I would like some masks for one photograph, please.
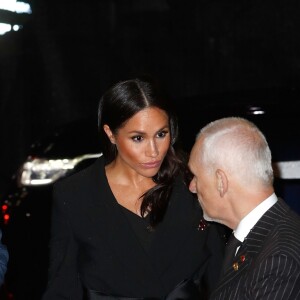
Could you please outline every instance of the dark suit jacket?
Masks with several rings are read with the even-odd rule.
[[[68,299],[82,299],[81,292],[81,285],[89,289],[99,291],[105,294],[132,297],[164,297],[182,280],[190,277],[199,270],[199,279],[206,279],[210,288],[215,284],[221,267],[223,251],[222,247],[223,243],[213,225],[197,228],[202,218],[202,212],[197,200],[191,195],[187,188],[181,181],[177,180],[174,186],[168,209],[163,221],[157,226],[150,250],[146,252],[135,235],[124,213],[112,194],[105,175],[103,159],[99,158],[92,166],[57,183],[54,190],[54,197],[50,249],[50,274],[48,287],[44,295],[43,300]]]
[[[281,200],[277,200],[279,201],[266,212],[252,229],[245,240],[232,263],[232,267],[226,270],[211,298],[212,299],[256,299],[271,300],[278,299],[291,300],[300,299],[300,218]]]

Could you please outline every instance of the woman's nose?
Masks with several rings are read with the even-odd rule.
[[[155,141],[150,141],[148,146],[147,148],[146,155],[150,157],[154,157],[158,156],[159,153],[158,148]]]

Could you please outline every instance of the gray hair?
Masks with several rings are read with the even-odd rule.
[[[225,170],[236,177],[244,183],[259,182],[266,186],[272,185],[273,181],[272,157],[271,152],[265,137],[255,124],[245,119],[237,117],[226,117],[210,123],[200,130],[197,139],[202,138],[203,142],[202,150],[200,154],[200,158],[205,167],[208,172],[212,172],[218,168],[225,168]]]

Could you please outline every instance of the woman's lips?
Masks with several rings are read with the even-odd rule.
[[[153,162],[144,163],[141,165],[145,168],[150,168],[148,169],[152,168],[156,168],[160,166],[161,162],[162,161],[155,161]]]

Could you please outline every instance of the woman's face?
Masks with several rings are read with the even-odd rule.
[[[125,166],[141,175],[149,178],[155,176],[159,170],[162,163],[169,148],[171,139],[170,136],[169,119],[166,112],[156,107],[149,107],[137,113],[125,123],[125,125],[119,129],[114,136],[108,126],[104,127],[105,130],[112,143],[116,144],[117,150],[118,150],[117,161]]]

